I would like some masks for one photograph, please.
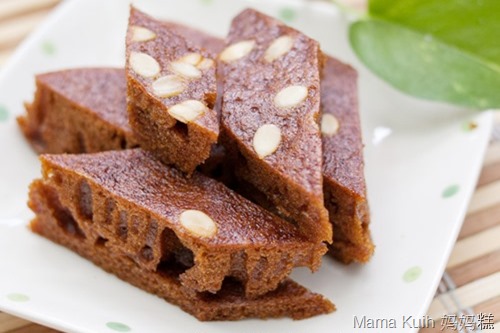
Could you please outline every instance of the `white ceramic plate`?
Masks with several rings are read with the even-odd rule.
[[[357,60],[348,46],[346,22],[335,8],[326,3],[298,1],[190,0],[177,1],[155,0],[139,1],[139,7],[154,15],[183,22],[221,36],[225,34],[232,16],[245,7],[252,6],[283,19],[320,41],[324,50],[354,65],[360,72],[360,98],[366,160],[366,172],[372,215],[373,238],[377,246],[375,255],[368,265],[342,266],[327,258],[319,272],[312,274],[305,270],[298,270],[292,275],[296,280],[315,291],[325,295],[337,304],[338,312],[296,322],[289,319],[202,323],[168,303],[128,285],[67,250],[31,233],[25,226],[32,215],[26,206],[28,184],[40,173],[36,155],[30,149],[16,126],[15,116],[23,112],[22,101],[31,100],[34,89],[33,74],[61,68],[91,65],[123,65],[124,43],[128,3],[122,0],[76,0],[65,2],[19,49],[8,66],[3,69],[0,80],[0,309],[62,330],[78,332],[271,332],[354,332],[354,318],[395,319],[399,328],[393,332],[417,331],[408,327],[403,328],[402,316],[422,317],[429,305],[460,227],[475,184],[491,129],[492,117],[491,113],[474,113],[439,104],[420,101],[400,94],[370,74]],[[478,126],[472,130],[465,130],[470,121]],[[380,328],[362,331],[381,332]]]

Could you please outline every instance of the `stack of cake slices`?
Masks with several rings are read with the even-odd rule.
[[[349,66],[322,54],[318,42],[274,19],[252,9],[247,9],[234,18],[225,41],[188,27],[155,19],[131,7],[126,43],[126,68],[81,68],[37,75],[34,101],[26,106],[27,114],[18,119],[21,130],[36,151],[41,154],[42,176],[30,185],[29,206],[37,215],[30,225],[33,231],[72,250],[129,283],[161,297],[201,320],[234,320],[251,317],[288,317],[299,319],[332,312],[335,308],[332,302],[287,278],[295,267],[319,268],[322,257],[327,252],[344,263],[368,261],[374,251],[368,228],[369,218],[363,169],[362,143],[357,103],[356,72]]]

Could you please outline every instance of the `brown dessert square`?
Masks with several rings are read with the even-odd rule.
[[[128,109],[131,126],[142,148],[152,152],[158,158],[167,165],[174,165],[188,174],[192,173],[196,167],[208,158],[212,145],[218,141],[219,125],[216,112],[213,110],[217,92],[215,72],[215,64],[212,53],[188,41],[171,25],[157,20],[131,7],[126,47],[126,68],[128,93]]]
[[[259,191],[263,192],[281,215],[297,224],[302,231],[310,240],[332,242],[332,230],[324,204],[322,173],[322,143],[319,125],[320,107],[320,74],[322,58],[318,42],[270,17],[248,8],[233,19],[225,48],[218,57],[218,62],[223,91],[221,117],[222,141],[234,161],[237,176],[256,187]]]
[[[103,243],[133,260],[142,268],[152,271],[156,271],[172,263],[182,265],[184,269],[179,278],[184,286],[195,291],[218,292],[225,278],[232,277],[241,282],[248,297],[255,297],[275,289],[290,273],[294,267],[305,266],[316,271],[326,250],[324,245],[308,241],[289,223],[276,217],[230,190],[221,183],[197,173],[188,178],[180,171],[166,166],[154,159],[150,153],[135,149],[83,155],[42,155],[43,180],[37,180],[32,188],[42,192],[54,204],[53,211],[64,223],[63,227],[71,234],[80,235],[97,246]],[[37,206],[30,206],[37,213]]]
[[[322,73],[321,92],[321,103],[323,112],[321,126],[323,134],[323,148],[324,152],[323,175],[325,204],[329,212],[329,217],[334,229],[334,241],[329,247],[332,255],[343,262],[348,263],[353,261],[367,262],[373,254],[374,246],[370,238],[369,225],[370,219],[366,191],[364,171],[363,147],[358,107],[357,84],[357,73],[353,68],[331,57],[327,57]]]
[[[119,251],[115,251],[102,240],[96,243],[84,236],[76,221],[71,221],[60,205],[51,198],[44,194],[44,186],[39,183],[33,183],[30,197],[30,204],[37,211],[37,215],[30,225],[33,231],[47,238],[72,250],[95,263],[96,265],[126,281],[146,291],[157,295],[203,321],[216,320],[235,320],[252,317],[260,318],[279,317],[290,317],[294,319],[302,319],[321,314],[329,313],[335,310],[334,305],[322,296],[311,292],[302,286],[291,280],[287,279],[280,284],[277,289],[257,298],[249,298],[245,296],[245,292],[240,283],[231,279],[226,279],[221,289],[215,294],[194,292],[182,286],[179,279],[179,273],[183,269],[177,265],[163,266],[160,270],[152,271],[139,266],[136,262]]]

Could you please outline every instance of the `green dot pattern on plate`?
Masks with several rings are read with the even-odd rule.
[[[8,119],[9,115],[8,111],[6,107],[2,105],[0,105],[0,122],[6,121]]]
[[[416,266],[409,268],[403,275],[403,279],[404,281],[409,283],[414,281],[418,279],[421,275],[422,273],[422,268],[418,266]]]
[[[454,196],[459,190],[459,186],[455,184],[454,184],[445,188],[442,193],[442,197],[444,198],[448,198]]]
[[[50,41],[46,41],[41,44],[41,49],[44,54],[49,55],[53,55],[56,53],[56,49],[55,45],[51,42]]]
[[[282,21],[290,22],[294,20],[296,16],[296,12],[293,9],[285,7],[280,10],[279,15],[280,19],[284,20]]]
[[[200,0],[201,3],[205,5],[211,5],[213,2],[213,0]]]
[[[30,298],[27,295],[19,293],[11,293],[7,295],[7,299],[14,302],[25,302],[29,301]]]
[[[467,121],[462,124],[462,130],[466,132],[470,132],[474,130],[478,127],[478,124],[474,121]]]
[[[118,332],[127,332],[131,331],[131,328],[128,326],[122,323],[116,322],[109,322],[105,324],[107,325],[106,326],[111,329]]]

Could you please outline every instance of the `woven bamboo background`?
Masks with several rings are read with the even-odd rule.
[[[457,317],[483,313],[492,313],[495,324],[495,330],[483,330],[483,332],[500,331],[500,130],[494,132],[484,163],[483,169],[458,240],[451,255],[445,273],[428,312],[432,318],[439,319],[445,314],[457,315]],[[17,45],[33,30],[37,27],[50,11],[61,0],[0,0],[0,70],[9,58]],[[7,314],[0,312],[0,333],[47,333],[56,331]],[[478,332],[458,325],[453,328],[446,328],[444,332]],[[430,333],[442,331],[441,321],[437,319],[435,329],[422,329],[420,333]],[[495,122],[500,125],[500,114]],[[343,0],[354,1],[358,4],[363,0]]]

